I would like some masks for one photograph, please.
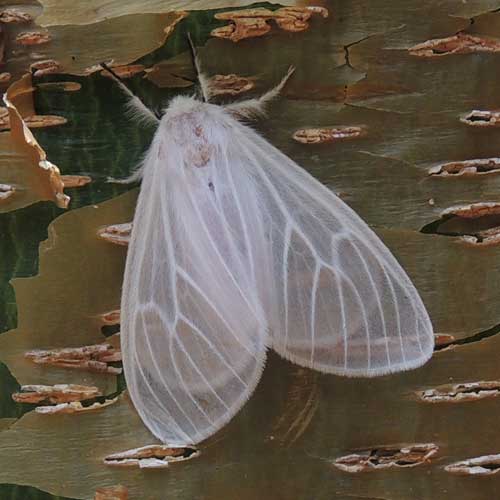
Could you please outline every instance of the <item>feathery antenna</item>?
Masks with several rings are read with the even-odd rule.
[[[146,121],[151,122],[151,121],[157,124],[160,120],[161,116],[147,107],[130,89],[124,82],[122,78],[118,75],[105,63],[101,61],[100,66],[110,74],[119,87],[130,99],[128,104],[131,111]]]
[[[207,103],[209,95],[207,91],[208,87],[207,82],[205,77],[201,72],[199,60],[196,49],[192,40],[190,33],[188,31],[187,35],[188,43],[194,68],[196,73],[196,78],[200,86],[201,92],[202,101]]]
[[[225,106],[225,108],[240,117],[249,119],[256,118],[260,116],[265,116],[266,107],[268,103],[277,97],[295,71],[294,67],[290,66],[286,74],[276,86],[265,93],[260,97],[233,103]]]

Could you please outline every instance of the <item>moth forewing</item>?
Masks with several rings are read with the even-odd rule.
[[[237,413],[255,388],[263,369],[267,347],[295,363],[325,372],[353,376],[373,376],[418,367],[431,356],[433,345],[432,326],[420,297],[403,269],[371,229],[342,201],[282,153],[237,119],[261,110],[267,100],[254,100],[225,108],[189,97],[175,97],[162,117],[142,170],[143,182],[136,210],[127,260],[122,298],[122,344],[125,374],[132,400],[146,425],[163,442],[177,445],[196,444],[217,431]]]

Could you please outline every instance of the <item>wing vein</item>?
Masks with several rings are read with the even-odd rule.
[[[388,282],[392,297],[396,314],[396,320],[398,332],[398,336],[400,341],[401,351],[404,363],[406,363],[406,359],[401,329],[401,319],[397,299],[393,285],[391,279],[388,274],[383,264],[380,265]],[[418,333],[417,336],[418,338]]]
[[[174,419],[169,411],[161,401],[158,397],[153,389],[149,380],[146,376],[142,368],[142,365],[140,361],[137,357],[137,353],[135,351],[133,354],[137,366],[142,376],[143,381],[145,382],[145,386],[148,390],[148,392],[152,395],[154,400],[158,403],[159,407],[163,409],[180,432],[183,436],[184,435],[187,439],[186,443],[190,441],[189,435],[184,431],[178,422]],[[186,416],[188,422],[190,423],[193,428],[194,432],[197,433],[196,428],[191,420]],[[141,410],[147,408],[147,406],[141,406]]]
[[[178,334],[175,338],[176,343],[180,348],[194,369],[198,374],[205,384],[213,394],[225,408],[227,411],[231,411],[229,407],[226,403],[219,395],[208,381],[206,377],[198,367],[194,361],[192,357],[186,349],[182,341],[180,339]],[[211,420],[212,425],[215,424]],[[194,402],[194,398],[192,398]]]
[[[367,367],[368,371],[371,367],[370,348],[369,338],[370,340],[368,321],[365,308],[363,306],[363,302],[360,294],[357,287],[348,275],[343,272],[340,268],[336,269],[332,266],[328,264],[323,265],[328,269],[330,269],[334,273],[337,271],[354,293],[358,301],[362,315],[366,333],[368,343],[367,350]],[[345,365],[347,362],[347,356],[346,358]],[[347,350],[344,351],[347,353]]]
[[[311,313],[310,317],[311,339],[311,348],[310,361],[312,367],[314,362],[315,346],[315,332],[316,324],[315,326],[316,304],[316,298],[319,280],[320,266],[316,263],[314,274],[313,283],[311,289]]]
[[[248,250],[248,254],[250,267],[250,271],[252,278],[254,285],[256,281],[255,270],[255,265],[253,255],[253,251],[252,246],[249,235],[247,222],[244,216],[240,201],[238,196],[233,196],[233,198],[237,207],[241,225],[243,230],[244,238],[246,246]],[[228,177],[233,193],[237,193],[236,187],[234,181],[231,169],[228,168],[229,160],[227,156],[227,152],[224,152],[225,161],[223,162],[227,177]]]
[[[183,268],[178,265],[176,265],[177,271],[186,282],[198,292],[217,315],[237,342],[243,347],[250,356],[256,359],[255,353],[250,350],[244,343],[242,343],[240,338],[234,333],[233,328],[229,326],[224,317],[220,312],[215,305],[205,294],[199,287],[196,283]]]
[[[181,383],[186,395],[188,396],[200,412],[206,419],[210,424],[212,426],[214,426],[214,423],[197,401],[195,399],[187,387],[184,378],[183,378],[176,362],[173,355],[173,342],[177,339],[176,324],[175,329],[176,335],[171,335],[169,339],[169,352],[171,361],[174,368],[177,373],[179,381]]]
[[[171,264],[169,271],[169,279],[173,296],[172,305],[174,309],[174,319],[177,315],[177,305],[178,301],[177,296],[177,279],[175,271],[176,265],[176,260],[172,245],[168,235],[171,234],[170,219],[168,210],[165,205],[167,196],[166,185],[163,192],[165,196],[160,196],[160,205],[162,213],[162,217],[164,232],[165,242],[168,254]]]
[[[197,428],[192,421],[186,413],[177,399],[172,392],[168,383],[164,377],[156,361],[148,335],[144,335],[145,340],[148,351],[149,351],[150,357],[157,372],[160,380],[162,381],[173,401],[182,413],[195,429]],[[141,320],[143,327],[143,331],[146,332],[146,327],[144,319],[143,314],[141,314]],[[134,342],[134,354],[136,357],[135,340]],[[139,366],[140,366],[140,363],[136,356]],[[144,376],[145,380],[148,379]]]
[[[371,273],[367,264],[366,260],[357,246],[354,241],[350,241],[352,246],[358,255],[359,258],[367,275],[372,288],[374,292],[381,319],[386,345],[387,360],[389,368],[391,367],[391,363],[389,351],[389,342],[386,325],[384,313],[380,296],[378,289],[374,281]],[[370,356],[370,348],[368,351]]]
[[[218,258],[221,265],[233,283],[235,287],[244,301],[248,306],[253,315],[260,320],[260,316],[258,315],[254,305],[250,303],[246,295],[239,284],[237,280],[228,267],[225,261],[216,245],[212,235],[203,222],[203,219],[201,215],[200,210],[190,191],[188,191],[189,196],[193,207],[196,212],[197,216],[201,223],[200,224],[210,244]]]
[[[291,228],[289,224],[287,224],[285,230],[285,235],[283,251],[283,261],[282,265],[283,277],[284,301],[285,323],[285,340],[284,347],[286,350],[288,343],[288,334],[289,336],[288,325],[289,318],[288,309],[288,257],[289,249],[291,238]]]
[[[180,314],[180,318],[189,326],[191,327],[193,331],[205,341],[212,350],[233,374],[238,381],[246,388],[248,388],[248,384],[244,382],[227,360],[225,358],[206,336],[203,333],[199,328],[186,317],[182,314]]]

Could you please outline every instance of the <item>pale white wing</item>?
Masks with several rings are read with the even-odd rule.
[[[233,127],[235,149],[244,158],[251,173],[267,235],[272,272],[263,301],[272,338],[271,346],[281,355],[295,363],[322,371],[350,376],[373,376],[414,368],[424,363],[432,354],[434,341],[432,326],[425,308],[416,290],[407,275],[387,248],[359,216],[328,189],[253,131],[242,125]]]
[[[176,128],[168,133],[160,126],[145,162],[143,182],[136,211],[127,261],[122,297],[122,342],[124,369],[128,388],[135,407],[152,433],[165,443],[182,445],[198,443],[222,427],[241,407],[251,394],[261,375],[265,358],[267,326],[261,311],[256,285],[258,274],[253,263],[254,241],[262,241],[261,225],[242,219],[242,212],[256,212],[255,201],[252,191],[235,198],[234,182],[244,183],[246,179],[229,177],[222,148],[218,147],[210,151],[210,163],[200,167],[199,147],[190,148],[197,137],[181,137],[181,143],[175,141]]]

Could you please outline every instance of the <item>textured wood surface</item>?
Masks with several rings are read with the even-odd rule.
[[[497,497],[500,444],[497,427],[500,410],[500,308],[497,303],[500,280],[500,246],[469,244],[460,237],[500,227],[499,215],[479,213],[469,220],[447,218],[451,206],[500,201],[500,177],[496,173],[438,176],[428,174],[439,165],[500,156],[500,127],[469,125],[460,120],[474,110],[495,111],[500,107],[500,54],[490,49],[500,37],[500,2],[340,0],[321,3],[330,10],[329,18],[313,17],[308,30],[298,33],[272,32],[238,42],[208,37],[211,30],[222,25],[210,10],[192,13],[178,24],[164,46],[134,61],[147,50],[145,40],[120,48],[124,60],[150,68],[167,66],[186,51],[185,34],[189,30],[200,47],[201,62],[210,75],[234,74],[250,78],[255,85],[248,95],[257,95],[280,79],[292,63],[297,69],[283,96],[255,126],[270,141],[336,192],[375,229],[407,269],[429,310],[435,329],[445,340],[427,365],[411,372],[369,380],[358,380],[322,375],[294,366],[270,353],[264,375],[252,399],[227,427],[200,447],[201,456],[160,471],[112,468],[103,464],[104,456],[155,443],[129,403],[122,377],[36,365],[23,357],[26,350],[84,346],[104,341],[102,314],[118,309],[126,248],[98,237],[103,227],[131,221],[137,192],[125,186],[106,183],[107,176],[122,177],[132,172],[153,133],[123,118],[125,101],[109,79],[97,73],[88,76],[50,75],[37,79],[41,83],[75,81],[82,89],[66,93],[47,86],[38,88],[33,96],[36,113],[66,116],[67,125],[32,132],[51,160],[66,175],[91,175],[92,183],[68,191],[73,199],[66,214],[47,202],[0,214],[0,280],[2,333],[0,337],[0,398],[0,483],[26,485],[69,498],[92,498],[98,488],[124,485],[131,499],[283,499],[490,500]],[[105,396],[121,392],[119,402],[97,411],[73,415],[42,415],[9,399],[21,384],[71,384],[95,385]],[[190,88],[159,86],[139,72],[126,81],[150,105],[160,106],[175,94],[192,92]],[[293,140],[296,130],[362,126],[364,133],[348,140],[305,144]],[[16,60],[8,44],[5,58],[16,76],[34,58],[30,48]],[[9,167],[9,136],[0,132],[0,174]],[[7,184],[23,178],[22,163],[14,157]],[[29,493],[2,486],[2,499],[22,498]],[[437,402],[426,401],[421,394],[441,394]],[[44,17],[58,16],[52,0]],[[62,36],[68,26],[46,28]],[[457,49],[456,35],[469,46]],[[7,32],[7,36],[17,36],[20,26]],[[414,47],[434,39],[420,51]],[[33,498],[48,498],[32,490]],[[234,99],[221,95],[221,103]],[[81,47],[90,63],[93,57]]]

